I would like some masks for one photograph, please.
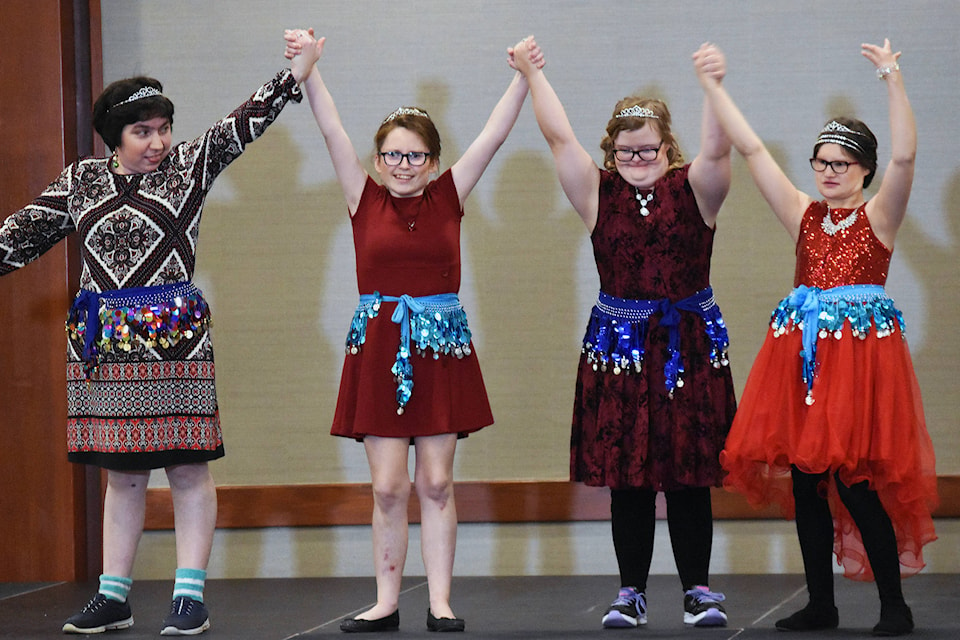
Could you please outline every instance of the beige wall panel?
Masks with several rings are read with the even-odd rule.
[[[598,2],[415,1],[398,5],[371,1],[327,2],[236,0],[230,3],[103,0],[105,82],[140,72],[158,77],[177,106],[175,139],[194,137],[284,66],[282,29],[310,25],[328,38],[321,69],[359,153],[370,154],[375,125],[398,104],[420,104],[434,116],[444,140],[443,165],[448,167],[475,137],[511,76],[504,50],[520,38],[534,32],[547,55],[547,71],[583,144],[599,159],[599,136],[617,98],[638,90],[658,94],[672,107],[675,129],[689,159],[697,153],[702,100],[689,57],[703,40],[717,41],[727,52],[730,70],[725,83],[799,188],[815,190],[807,160],[818,128],[840,109],[868,121],[880,140],[881,167],[890,155],[885,93],[858,46],[889,36],[903,55],[904,76],[918,117],[920,151],[909,217],[899,237],[887,289],[904,311],[941,474],[960,474],[960,343],[953,327],[960,314],[960,165],[956,157],[957,48],[960,8],[952,1],[738,2],[694,0],[678,3]],[[213,468],[219,484],[359,482],[369,478],[361,446],[329,436],[343,355],[342,344],[357,295],[348,217],[321,138],[306,104],[289,106],[274,126],[220,177],[210,197],[201,230],[197,280],[213,304],[219,390],[228,456]],[[457,475],[464,480],[557,479],[567,476],[569,425],[579,341],[598,284],[585,231],[559,188],[547,148],[527,104],[513,132],[467,202],[463,229],[464,279],[461,293],[472,325],[497,424],[461,443]],[[764,335],[770,311],[793,284],[793,248],[755,189],[740,158],[734,157],[734,186],[719,218],[712,279],[731,333],[734,376],[740,390]]]

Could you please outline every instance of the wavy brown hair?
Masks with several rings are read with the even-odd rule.
[[[684,163],[683,155],[671,129],[671,116],[669,110],[663,101],[655,98],[647,98],[639,96],[628,96],[617,102],[612,115],[606,126],[606,134],[601,141],[600,146],[604,153],[604,166],[607,170],[616,171],[616,166],[614,158],[614,141],[621,132],[637,130],[649,123],[653,129],[659,133],[663,142],[669,145],[668,154],[668,171],[681,167]],[[618,113],[635,106],[648,109],[659,117],[651,118],[631,116],[625,117],[617,117]]]

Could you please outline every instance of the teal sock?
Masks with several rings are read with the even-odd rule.
[[[126,601],[132,586],[132,579],[124,577],[111,576],[103,574],[99,578],[99,593],[103,595],[107,598],[119,602],[124,602]]]
[[[175,575],[175,583],[173,597],[175,599],[181,596],[185,596],[190,598],[199,602],[203,602],[203,594],[207,572],[205,570],[178,568]]]

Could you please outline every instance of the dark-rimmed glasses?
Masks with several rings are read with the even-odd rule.
[[[852,161],[827,161],[814,157],[809,160],[811,168],[817,172],[824,172],[828,166],[835,174],[842,174],[846,173],[850,165],[856,165],[860,162]]]
[[[410,166],[421,166],[425,164],[431,153],[427,152],[414,152],[402,153],[398,151],[386,151],[378,154],[386,165],[391,166],[399,166],[405,157]]]
[[[663,143],[662,139],[657,147],[651,147],[639,149],[617,148],[613,149],[614,155],[619,162],[632,162],[637,156],[643,161],[649,162],[655,160]]]

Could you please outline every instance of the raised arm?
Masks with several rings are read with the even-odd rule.
[[[731,143],[717,120],[708,102],[704,100],[702,116],[700,151],[691,163],[689,174],[689,179],[703,219],[708,226],[713,227],[720,208],[729,190],[731,178]],[[725,57],[719,49],[711,45],[704,45],[697,53],[703,58],[702,63],[705,72],[714,78],[718,83],[722,81],[726,71]]]
[[[485,125],[478,136],[451,168],[452,177],[462,206],[496,152],[506,139],[518,117],[528,90],[527,82],[518,71],[514,76],[507,89],[494,108]]]
[[[745,159],[754,181],[777,217],[796,242],[803,214],[812,201],[811,197],[800,191],[792,184],[748,123],[719,80],[710,74],[707,51],[714,45],[704,45],[693,56],[695,69],[706,98],[712,112],[732,144]]]
[[[535,114],[539,126],[551,150],[560,182],[565,194],[591,233],[596,225],[599,202],[599,169],[590,155],[577,140],[561,102],[544,74],[530,58],[530,54],[537,46],[532,37],[517,44],[512,51],[512,56],[517,69],[524,75],[528,82]]]
[[[888,96],[891,139],[891,158],[883,175],[881,184],[876,194],[867,205],[866,212],[876,235],[886,246],[892,247],[897,232],[905,215],[914,175],[917,144],[916,125],[913,110],[907,97],[898,63],[901,52],[893,53],[888,38],[882,47],[870,44],[861,45],[862,55],[872,62],[885,82]]]
[[[317,123],[324,138],[337,178],[342,190],[351,216],[356,212],[367,178],[367,174],[343,126],[332,97],[323,80],[317,66],[313,63],[303,82],[302,89],[307,96]],[[313,30],[302,30],[298,29],[285,31],[286,49],[286,56],[294,61],[308,49],[315,51],[317,59],[322,54],[325,38],[315,39]]]

